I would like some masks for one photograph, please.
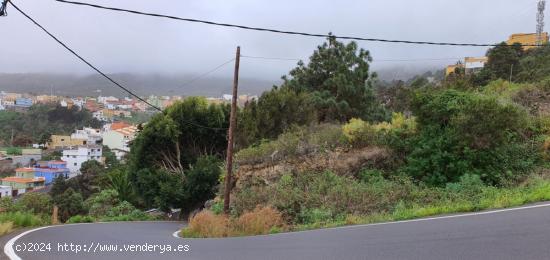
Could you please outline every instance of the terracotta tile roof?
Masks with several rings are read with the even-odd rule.
[[[123,122],[115,122],[111,124],[111,130],[116,130],[132,126],[130,124]]]
[[[14,171],[19,172],[34,172],[34,169],[32,168],[18,168]]]
[[[52,161],[49,163],[61,164],[65,164],[68,162],[60,160],[54,160],[56,161]]]
[[[119,129],[114,130],[124,135],[130,136],[134,136],[138,130],[136,126],[130,126],[128,127],[123,128]]]
[[[19,183],[29,183],[40,182],[44,182],[45,180],[45,178],[44,177],[32,178],[11,177],[7,177],[7,178],[0,179],[3,181]]]

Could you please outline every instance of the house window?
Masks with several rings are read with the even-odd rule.
[[[76,158],[76,155],[73,155],[73,158]]]
[[[61,142],[64,142],[65,140],[66,139],[61,139]]]
[[[74,163],[74,166],[77,166],[77,163]]]

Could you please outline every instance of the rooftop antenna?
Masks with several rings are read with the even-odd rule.
[[[543,36],[544,26],[544,16],[545,4],[545,0],[539,0],[538,4],[537,23],[536,34],[537,32],[537,45],[541,46],[544,42]]]

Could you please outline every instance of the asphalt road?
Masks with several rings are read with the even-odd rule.
[[[24,235],[15,241],[12,248],[26,244],[43,243],[51,243],[51,252],[30,252],[26,251],[14,252],[23,259],[147,259],[325,259],[503,259],[550,259],[550,203],[533,205],[518,209],[450,216],[403,222],[349,227],[254,237],[218,239],[185,239],[173,237],[173,233],[184,224],[173,222],[155,222],[94,224],[57,226],[39,230]],[[118,245],[118,252],[62,252],[57,244],[72,243],[76,245],[94,247],[91,243]],[[171,245],[171,252],[160,253],[160,248],[155,252],[125,252],[124,245],[141,245],[142,249],[147,249],[147,245]]]

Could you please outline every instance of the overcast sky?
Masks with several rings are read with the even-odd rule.
[[[86,0],[92,3],[199,19],[254,26],[317,33],[332,32],[337,35],[428,41],[491,43],[503,41],[512,33],[535,31],[536,0],[366,0],[362,1],[344,0],[317,0],[313,1],[281,0],[274,1],[244,0],[127,0],[105,1]],[[140,16],[59,3],[52,0],[27,0],[14,2],[30,15],[93,63],[108,73],[119,73],[124,72],[174,74],[185,73],[202,73],[232,58],[237,45],[241,46],[243,55],[295,58],[307,58],[324,39],[250,31]],[[93,72],[60,47],[9,5],[9,16],[0,18],[1,40],[0,72],[45,72],[86,74]],[[371,51],[374,60],[398,60],[407,59],[448,58],[483,55],[487,48],[471,47],[421,46],[415,45],[359,42],[360,46]],[[241,76],[275,80],[295,66],[295,61],[242,60]],[[376,69],[405,65],[417,67],[443,65],[454,61],[416,62],[375,62]],[[232,76],[230,65],[217,72],[216,76]]]

